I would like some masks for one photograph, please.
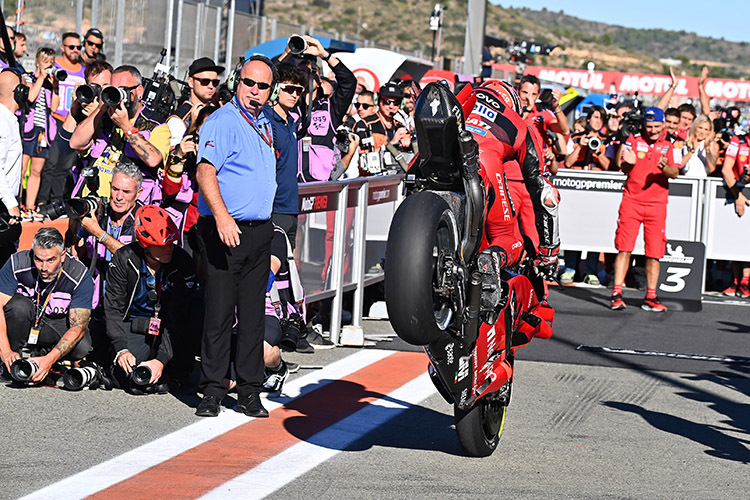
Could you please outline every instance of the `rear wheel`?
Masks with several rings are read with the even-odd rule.
[[[486,457],[492,454],[498,445],[504,426],[507,408],[507,402],[498,398],[494,398],[490,396],[480,399],[470,410],[463,410],[454,404],[454,416],[459,442],[465,454],[472,457]]]
[[[438,339],[448,328],[457,315],[453,298],[460,283],[456,274],[458,259],[459,238],[455,216],[446,202],[438,196],[429,192],[420,192],[408,197],[401,205],[395,215],[390,228],[386,250],[385,281],[385,294],[389,317],[395,332],[405,341],[414,345],[426,345]]]

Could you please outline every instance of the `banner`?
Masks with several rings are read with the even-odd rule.
[[[669,75],[648,74],[602,71],[591,71],[574,69],[528,66],[525,73],[536,76],[544,82],[552,82],[567,86],[571,86],[585,89],[598,93],[606,94],[611,93],[614,84],[614,92],[620,94],[633,94],[637,91],[642,95],[663,95],[671,85],[672,81]],[[750,81],[707,78],[705,88],[709,97],[722,100],[741,101],[750,101]],[[674,97],[684,97],[699,98],[698,86],[699,77],[677,77],[678,85],[674,93]],[[510,64],[496,64],[492,67],[500,71],[515,73],[516,67]]]

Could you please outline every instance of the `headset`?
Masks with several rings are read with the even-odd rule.
[[[256,54],[247,59],[243,56],[241,56],[238,64],[237,64],[227,80],[227,86],[232,93],[236,93],[237,86],[240,79],[240,74],[242,67],[249,62],[254,61],[261,61],[269,67],[272,73],[272,78],[269,101],[272,102],[278,99],[280,89],[278,83],[278,75],[276,67],[268,57],[258,54]]]

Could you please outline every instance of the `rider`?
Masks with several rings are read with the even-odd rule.
[[[518,114],[521,108],[517,93],[510,84],[497,80],[489,80],[471,92],[476,99],[476,103],[466,120],[467,130],[472,133],[479,146],[479,157],[488,201],[485,228],[485,238],[481,247],[484,253],[491,253],[497,260],[499,269],[518,263],[521,257],[523,248],[521,233],[533,242],[539,269],[544,274],[551,275],[556,271],[559,248],[559,231],[557,210],[559,199],[557,191],[540,173],[541,145],[537,143],[529,127]],[[510,163],[516,163],[522,177],[533,212],[525,225],[522,216],[520,231],[517,221],[517,195],[509,191],[504,167]]]

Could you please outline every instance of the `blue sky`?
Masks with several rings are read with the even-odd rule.
[[[694,32],[700,35],[735,41],[750,41],[749,21],[750,17],[750,0],[723,0],[716,2],[701,0],[668,1],[640,0],[630,0],[614,2],[603,0],[554,1],[550,0],[489,0],[494,4],[499,4],[505,7],[527,7],[538,11],[543,7],[556,12],[562,10],[567,14],[587,20],[603,22],[634,28],[661,28],[669,30]]]

